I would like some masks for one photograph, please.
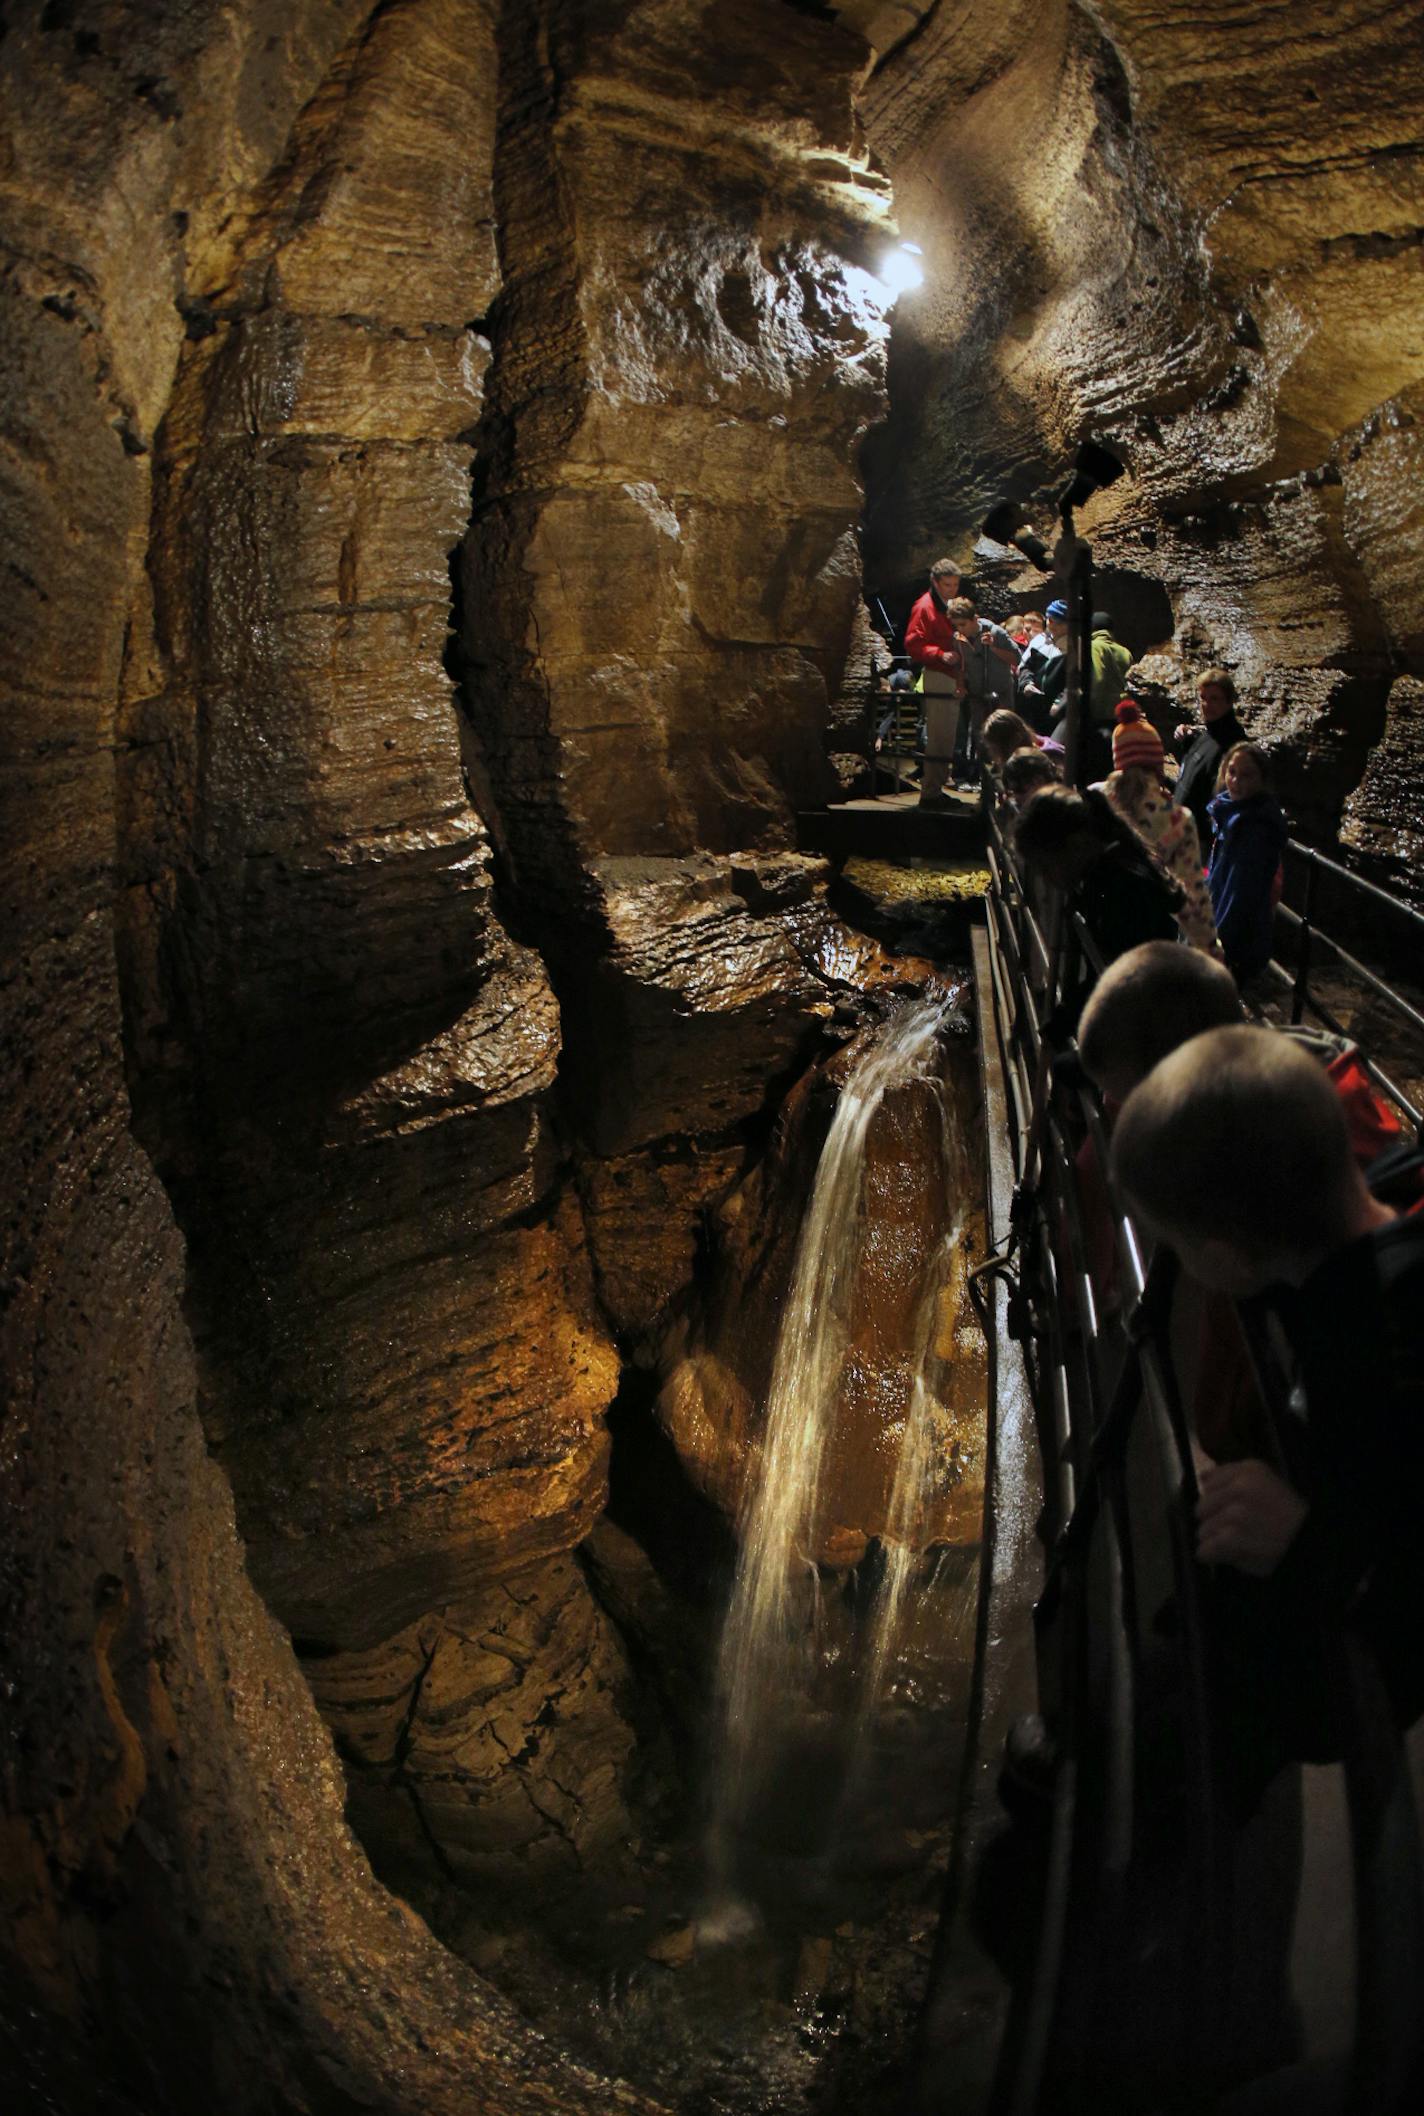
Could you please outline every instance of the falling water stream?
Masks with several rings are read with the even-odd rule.
[[[813,1688],[818,1650],[820,1577],[815,1558],[821,1531],[821,1473],[842,1398],[855,1292],[869,1230],[864,1200],[867,1142],[885,1097],[915,1083],[930,1088],[939,1110],[945,1172],[949,1161],[939,1039],[948,1002],[934,998],[903,1007],[861,1055],[840,1092],[801,1232],[771,1375],[760,1460],[743,1504],[739,1560],[721,1644],[718,1677],[718,1724],[710,1837],[711,1917],[736,1930],[736,1843],[783,1758],[784,1731]],[[924,1544],[923,1518],[934,1453],[933,1405],[929,1382],[939,1310],[959,1230],[955,1226],[933,1247],[923,1265],[910,1356],[910,1391],[885,1523],[882,1564],[858,1628],[859,1699],[845,1756],[839,1810],[844,1811],[867,1766],[877,1709],[908,1586]]]
[[[947,996],[905,1004],[837,1066],[837,1098],[809,1196],[773,1193],[774,1209],[799,1212],[799,1232],[767,1381],[761,1437],[741,1505],[736,1573],[718,1649],[709,1744],[710,1834],[682,1807],[665,1837],[656,1824],[579,1875],[535,1945],[518,1903],[477,1905],[465,1945],[527,2012],[594,2064],[636,2081],[681,2116],[843,2116],[853,2109],[901,2107],[951,1849],[958,1775],[968,1733],[979,1590],[977,1338],[962,1340],[958,1277],[975,1225],[975,1142],[952,1112],[965,1110],[964,1080],[947,1038],[957,1003]]]

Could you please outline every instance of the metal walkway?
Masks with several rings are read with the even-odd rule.
[[[1405,2109],[1424,2060],[1424,1882],[1408,1752],[1391,1725],[1377,1674],[1360,1653],[1349,1672],[1356,1702],[1344,1755],[1335,1765],[1281,1768],[1246,1801],[1232,1772],[1212,1649],[1211,1585],[1193,1558],[1193,1440],[1177,1374],[1184,1297],[1170,1256],[1149,1256],[1111,1189],[1102,1111],[1046,1030],[1060,994],[1089,965],[1081,930],[1044,931],[1028,902],[997,815],[987,804],[988,919],[975,944],[995,1252],[977,1274],[993,1365],[991,1545],[985,1575],[979,1742],[925,2017],[921,2108],[1025,2116],[1175,2110],[1235,2116],[1301,2109],[1378,2116]],[[1054,1734],[1051,1769],[1005,1809],[995,1786],[1005,1732],[1033,1693]],[[1324,1011],[1310,969],[1342,950],[1307,916],[1307,949],[1276,973],[1305,1015]],[[982,2061],[990,2022],[1002,2029],[993,2079]],[[1283,1414],[1264,1367],[1257,1378],[1272,1414]],[[1384,1082],[1407,1113],[1411,1104],[1391,1075]],[[1277,937],[1300,931],[1286,906]],[[1100,1194],[1096,1225],[1084,1175]]]

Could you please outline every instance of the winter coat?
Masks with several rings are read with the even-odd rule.
[[[1232,972],[1249,976],[1264,968],[1271,956],[1274,902],[1273,886],[1288,836],[1284,814],[1274,796],[1264,791],[1239,802],[1224,791],[1214,796],[1207,807],[1214,835],[1208,877],[1218,934]]]
[[[1094,725],[1111,727],[1116,707],[1123,695],[1127,671],[1132,664],[1133,657],[1128,649],[1113,639],[1109,631],[1098,629],[1091,636],[1091,683],[1089,717]]]
[[[1065,651],[1053,642],[1049,635],[1039,634],[1021,661],[1017,677],[1019,710],[1034,724],[1043,729],[1059,713],[1066,684],[1067,662]]]
[[[1121,840],[1106,843],[1102,856],[1091,865],[1069,894],[1068,902],[1082,917],[1105,965],[1132,948],[1153,939],[1177,939],[1175,916],[1181,894],[1172,880],[1159,868],[1144,843],[1128,844],[1133,834],[1127,831]]]
[[[960,641],[942,603],[933,590],[929,590],[917,600],[912,609],[904,634],[904,649],[911,661],[922,671],[952,678],[957,689],[963,685],[963,660]]]
[[[1227,751],[1236,743],[1246,739],[1246,731],[1232,709],[1197,732],[1184,752],[1173,795],[1174,804],[1190,809],[1197,826],[1199,839],[1204,846],[1210,843],[1210,824],[1207,810],[1215,790],[1221,763]]]
[[[1014,705],[1016,693],[1015,670],[994,651],[995,646],[1013,648],[1013,642],[1002,628],[988,620],[978,620],[980,636],[978,642],[961,641],[966,695],[973,704],[987,711]]]
[[[1195,823],[1190,811],[1175,806],[1164,783],[1141,766],[1128,768],[1143,783],[1127,787],[1128,772],[1113,771],[1104,782],[1103,791],[1118,813],[1147,843],[1157,860],[1183,889],[1183,903],[1177,914],[1177,923],[1186,942],[1208,953],[1216,950],[1217,931]]]

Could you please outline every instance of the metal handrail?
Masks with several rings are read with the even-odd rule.
[[[1287,839],[1286,853],[1306,863],[1309,870],[1328,872],[1344,883],[1351,892],[1357,892],[1379,903],[1407,924],[1417,928],[1420,939],[1424,942],[1424,914],[1352,870],[1330,859],[1317,849],[1294,839]]]
[[[1290,838],[1285,849],[1286,858],[1304,867],[1304,894],[1301,910],[1281,901],[1275,908],[1275,916],[1294,940],[1294,963],[1273,961],[1271,967],[1291,991],[1291,1021],[1298,1026],[1308,1012],[1335,1034],[1347,1034],[1336,1016],[1311,988],[1317,946],[1324,947],[1341,967],[1395,1014],[1399,1021],[1417,1037],[1424,1037],[1424,1011],[1319,924],[1317,913],[1318,881],[1323,874],[1331,877],[1333,884],[1362,907],[1379,906],[1389,913],[1412,942],[1424,945],[1424,913],[1392,896],[1373,883],[1311,847]],[[1370,1075],[1416,1130],[1424,1128],[1424,1113],[1374,1057],[1361,1053]]]
[[[1181,1630],[1179,1644],[1194,1855],[1185,1873],[1183,2049],[1191,2063],[1189,2020],[1211,2020],[1221,1972],[1212,1943],[1225,1821],[1217,1794],[1200,1583],[1188,1518],[1197,1490],[1191,1436],[1172,1361],[1161,1258],[1145,1263],[1138,1233],[1112,1190],[1106,1133],[1097,1099],[1085,1085],[1070,1088],[1054,1076],[1047,1026],[1086,953],[1082,922],[1063,918],[1051,949],[1033,914],[986,784],[991,978],[1018,1112],[1014,1257],[993,1259],[993,1268],[1020,1275],[1020,1312],[1035,1271],[1046,1294],[1029,1365],[1035,1388],[1048,1390],[1053,1418],[1044,1436],[1057,1455],[1058,1483],[1047,1480],[1052,1548],[1038,1618],[1041,1652],[1057,1650],[1056,1678],[1062,1695],[1061,1760],[1054,1788],[1046,1897],[1033,1973],[1005,2059],[1000,2105],[1011,2116],[1037,2110],[1052,2064],[1070,1970],[1092,1990],[1094,1972],[1068,1951],[1088,1856],[1098,1861],[1092,1916],[1100,1922],[1132,1858],[1136,1760],[1132,1742],[1133,1550],[1122,1531],[1129,1496],[1122,1472],[1132,1434],[1146,1429],[1170,1502],[1163,1525]],[[1382,1960],[1379,1941],[1394,1901],[1403,1905],[1399,1920],[1424,1960],[1424,1862],[1400,1777],[1398,1736],[1382,1737],[1377,1714],[1347,1772],[1356,1855],[1358,2023],[1354,2067],[1357,2105],[1391,2073],[1385,2030],[1400,2025],[1399,1968]],[[1073,1132],[1092,1142],[1111,1209],[1124,1302],[1117,1317],[1107,1317],[1088,1277]],[[1080,1648],[1089,1609],[1089,1564],[1095,1547],[1106,1555],[1105,1704],[1094,1706],[1094,1679]],[[1094,1825],[1080,1769],[1097,1708],[1104,1714],[1113,1819]],[[1273,1428],[1286,1410],[1267,1376],[1263,1396]],[[1061,1287],[1055,1254],[1065,1250],[1073,1286]],[[1381,1859],[1381,1842],[1404,1864],[1403,1879]],[[1048,976],[1037,990],[1026,969],[1029,961]],[[1110,1388],[1106,1385],[1115,1345],[1122,1355]]]

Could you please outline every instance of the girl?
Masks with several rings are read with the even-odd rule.
[[[1217,931],[1210,894],[1204,877],[1201,845],[1191,810],[1174,805],[1164,777],[1164,747],[1160,737],[1134,700],[1124,698],[1116,709],[1112,746],[1114,768],[1103,784],[1103,791],[1116,811],[1146,842],[1159,862],[1181,886],[1184,898],[1176,918],[1184,940],[1209,954],[1217,952]]]
[[[1214,834],[1208,878],[1218,932],[1229,965],[1239,982],[1262,971],[1270,959],[1277,877],[1288,833],[1283,811],[1269,787],[1270,769],[1268,754],[1256,743],[1240,740],[1227,751],[1220,766],[1216,791],[1207,808]]]
[[[1000,708],[989,715],[982,727],[981,742],[991,764],[1001,770],[1009,756],[1018,750],[1038,748],[1058,761],[1065,755],[1062,744],[1034,732],[1019,714],[1007,708]]]

